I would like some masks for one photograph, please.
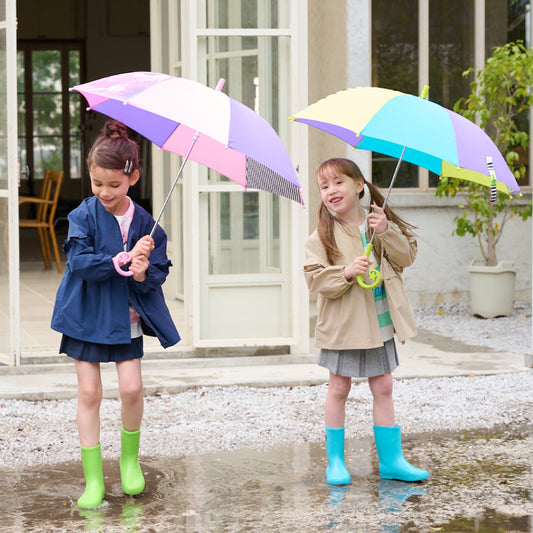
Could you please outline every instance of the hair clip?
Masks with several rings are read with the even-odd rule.
[[[129,174],[131,171],[133,166],[132,161],[128,159],[129,160],[126,160],[124,168],[124,173]]]

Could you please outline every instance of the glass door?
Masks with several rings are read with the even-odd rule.
[[[296,353],[307,352],[309,342],[308,313],[308,293],[301,273],[303,249],[308,227],[308,212],[292,201],[261,191],[245,191],[230,179],[188,160],[183,173],[183,183],[172,197],[172,206],[165,211],[163,224],[169,235],[169,246],[175,268],[171,274],[176,283],[175,293],[183,297],[185,326],[181,329],[183,344],[199,348],[233,346],[288,346]],[[254,110],[271,123],[288,149],[299,154],[294,166],[301,169],[300,181],[305,191],[307,175],[307,136],[290,129],[288,119],[291,112],[307,105],[307,4],[305,0],[276,1],[266,0],[182,0],[178,2],[151,0],[152,70],[193,79],[214,88],[221,77],[225,79],[224,92]],[[181,162],[177,155],[154,152],[154,174],[161,172],[161,186],[154,181],[153,196],[155,212],[164,199],[166,174],[172,179]]]

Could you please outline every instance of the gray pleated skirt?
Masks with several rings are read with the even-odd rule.
[[[385,374],[391,372],[398,366],[399,362],[394,339],[385,342],[383,347],[368,349],[336,350],[321,349],[318,360],[319,365],[326,368],[334,374],[346,377],[373,377]]]

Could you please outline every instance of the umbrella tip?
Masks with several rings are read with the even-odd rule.
[[[214,90],[221,91],[225,83],[225,79],[224,78],[220,78]]]
[[[429,87],[428,85],[424,85],[424,86],[421,93],[421,98],[426,99],[428,98],[429,91]]]

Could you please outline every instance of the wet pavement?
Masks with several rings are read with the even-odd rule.
[[[1,532],[147,532],[360,531],[393,532],[436,531],[533,532],[533,431],[530,425],[455,433],[437,433],[409,436],[404,438],[404,454],[415,465],[430,470],[430,480],[412,484],[379,479],[374,444],[369,440],[348,439],[347,444],[347,463],[352,475],[351,486],[332,487],[325,484],[324,473],[326,463],[324,445],[314,443],[255,450],[174,457],[141,457],[141,463],[147,480],[145,493],[137,497],[125,496],[121,488],[117,460],[103,460],[106,483],[105,503],[98,510],[79,510],[74,502],[84,489],[80,462],[1,471],[0,528]]]

